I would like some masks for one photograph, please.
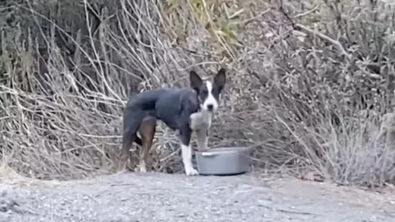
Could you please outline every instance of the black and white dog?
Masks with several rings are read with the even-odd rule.
[[[124,168],[129,157],[129,150],[133,142],[135,142],[142,147],[140,161],[140,172],[146,172],[146,159],[152,144],[155,132],[155,128],[157,120],[162,120],[171,130],[177,130],[181,142],[182,156],[185,172],[188,175],[198,175],[192,164],[192,149],[190,144],[192,131],[196,133],[198,149],[207,149],[207,143],[208,129],[210,128],[213,116],[218,107],[220,93],[225,85],[226,79],[225,69],[221,68],[215,76],[213,81],[203,81],[195,71],[190,71],[190,85],[192,89],[188,88],[178,89],[160,89],[142,93],[129,100],[124,111],[123,122],[123,142],[120,161],[121,167]],[[136,134],[139,133],[140,137]]]

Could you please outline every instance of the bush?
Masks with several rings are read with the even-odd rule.
[[[188,85],[187,74],[192,67],[210,77],[220,66],[227,66],[229,79],[210,137],[210,146],[235,144],[253,146],[257,167],[283,167],[314,170],[338,183],[368,186],[380,186],[387,182],[394,182],[393,116],[392,109],[394,86],[393,79],[393,32],[393,3],[382,1],[282,1],[273,3],[269,1],[169,1],[123,0],[115,2],[94,0],[88,2],[35,0],[32,4],[6,0],[1,7],[1,16],[0,104],[2,140],[1,147],[1,160],[23,175],[49,179],[68,179],[113,172],[120,143],[122,110],[128,98],[136,93],[159,87],[179,87]],[[180,151],[174,134],[160,124],[155,142],[154,171],[177,172],[182,170],[180,158],[173,154]]]

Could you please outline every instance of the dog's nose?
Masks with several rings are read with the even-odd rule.
[[[209,111],[213,111],[213,106],[214,105],[210,104],[208,106],[207,104],[207,108]]]

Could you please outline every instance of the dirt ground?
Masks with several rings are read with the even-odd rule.
[[[96,222],[105,221],[124,222],[167,221],[177,222],[194,221],[241,221],[245,222],[264,221],[274,221],[278,222],[293,221],[325,222],[350,221],[366,222],[389,221],[394,221],[395,215],[395,192],[388,191],[384,194],[364,191],[355,188],[339,187],[329,183],[323,183],[304,181],[291,178],[253,174],[225,177],[204,176],[188,177],[182,174],[175,175],[154,173],[121,173],[88,180],[61,182],[23,181],[12,182],[4,180],[0,183],[0,221],[16,222],[21,221],[73,221]]]

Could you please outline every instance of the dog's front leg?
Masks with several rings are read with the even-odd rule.
[[[191,176],[200,174],[198,172],[198,171],[193,168],[192,159],[192,149],[190,144],[191,134],[192,132],[188,126],[184,127],[180,130],[181,144],[182,157],[184,168],[186,175]]]
[[[208,142],[208,130],[200,129],[201,130],[196,130],[197,144],[198,150],[204,150],[208,148],[207,146]]]

